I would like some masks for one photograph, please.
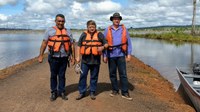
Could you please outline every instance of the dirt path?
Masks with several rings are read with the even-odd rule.
[[[77,85],[79,79],[79,75],[75,73],[72,67],[67,69],[66,78],[66,89],[68,96],[69,100],[65,101],[60,98],[53,102],[50,102],[49,98],[50,94],[49,83],[50,78],[49,67],[46,58],[43,63],[39,64],[36,60],[31,60],[26,67],[19,67],[16,69],[12,68],[0,72],[1,75],[12,74],[8,77],[0,80],[0,112],[195,112],[193,108],[186,104],[177,93],[175,93],[173,88],[171,84],[160,76],[158,72],[151,68],[145,65],[140,61],[133,57],[132,61],[128,63],[127,69],[128,73],[129,81],[130,94],[133,98],[133,101],[129,101],[122,99],[120,95],[113,97],[109,97],[110,89],[110,83],[108,75],[108,70],[107,65],[102,63],[100,72],[99,76],[97,96],[96,100],[91,100],[89,96],[86,97],[79,101],[74,100],[78,94]]]

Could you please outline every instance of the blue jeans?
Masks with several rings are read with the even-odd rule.
[[[88,72],[90,69],[90,92],[94,92],[94,93],[96,92],[98,77],[100,65],[98,64],[91,64],[81,63],[81,69],[83,73],[80,74],[79,85],[78,84],[79,93],[81,94],[85,94],[85,93],[87,89],[87,78]]]
[[[126,63],[125,56],[121,56],[123,57],[118,57],[108,58],[108,60],[109,74],[110,78],[113,92],[114,91],[117,91],[118,93],[119,90],[117,76],[117,70],[118,68],[119,75],[121,86],[121,90],[122,94],[124,94],[128,93],[128,83],[127,76],[126,67]]]
[[[50,81],[51,93],[57,92],[61,93],[65,92],[65,70],[66,72],[68,58],[67,57],[57,58],[51,57],[49,54],[48,59],[48,60],[50,67],[50,73],[51,71]],[[57,79],[58,77],[58,81]],[[58,90],[57,88],[58,86]]]

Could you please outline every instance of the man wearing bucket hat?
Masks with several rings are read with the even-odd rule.
[[[113,24],[112,25],[105,29],[104,34],[105,37],[108,42],[108,47],[107,52],[104,53],[104,58],[103,60],[106,64],[108,61],[109,72],[112,88],[112,93],[109,95],[112,97],[119,94],[119,90],[117,78],[117,69],[118,69],[121,86],[121,90],[122,98],[124,98],[128,100],[132,100],[132,99],[129,94],[128,89],[128,82],[126,68],[126,62],[130,61],[131,57],[132,47],[130,37],[128,31],[122,23],[120,26],[120,20],[121,22],[122,18],[119,13],[115,12],[110,18],[110,22],[111,20]]]

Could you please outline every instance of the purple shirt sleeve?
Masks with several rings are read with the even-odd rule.
[[[127,29],[125,30],[127,30],[127,34],[128,46],[128,50],[127,54],[130,55],[132,54],[132,45],[130,37],[130,35]]]
[[[104,37],[105,39],[108,31],[108,28],[106,28],[103,34],[104,34]],[[107,50],[104,50],[103,53],[103,57],[107,57]]]

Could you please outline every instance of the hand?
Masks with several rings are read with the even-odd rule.
[[[77,63],[81,62],[80,61],[80,57],[77,57],[76,60]]]
[[[128,62],[130,62],[131,59],[131,55],[127,55],[126,60]]]
[[[70,60],[72,66],[75,65],[75,60],[72,56]]]
[[[43,56],[41,55],[39,56],[38,57],[38,62],[41,63],[43,62]]]
[[[107,63],[108,59],[107,57],[103,57],[103,62],[106,63]]]
[[[98,47],[97,50],[98,52],[102,52],[104,50],[104,46],[100,46],[102,47]]]

